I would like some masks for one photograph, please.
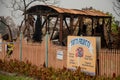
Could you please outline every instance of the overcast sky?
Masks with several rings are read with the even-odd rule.
[[[117,16],[113,10],[113,2],[116,0],[61,0],[60,6],[66,8],[71,8],[80,9],[88,7],[92,7],[91,6],[96,9],[99,10],[103,11],[104,12],[109,12],[113,14],[113,16],[115,16],[117,20],[119,20],[120,22],[120,17]]]
[[[72,9],[80,9],[88,7],[92,7],[91,6],[96,9],[99,10],[103,11],[104,12],[109,12],[113,14],[114,17],[115,15],[115,19],[120,21],[120,17],[117,16],[113,10],[113,3],[112,2],[116,1],[114,0],[60,0],[60,7],[62,7]],[[10,8],[9,10],[6,8],[5,7],[1,2],[0,5],[0,16],[11,16]],[[18,22],[20,22],[19,20]]]

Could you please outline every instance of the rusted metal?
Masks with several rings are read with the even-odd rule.
[[[68,15],[68,14],[73,15],[80,15],[87,16],[100,17],[111,17],[102,12],[95,10],[85,10],[71,9],[62,8],[50,5],[37,5],[32,7],[28,9],[27,9],[26,13],[29,14],[27,13],[31,14],[29,13],[36,14],[38,13],[43,14],[48,14],[55,15],[57,12],[57,14],[61,14]]]

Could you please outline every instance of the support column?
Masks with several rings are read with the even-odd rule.
[[[59,40],[60,44],[62,44],[63,32],[63,15],[61,14],[59,15],[60,19],[60,27],[59,36]]]
[[[93,29],[94,25],[94,19],[92,18],[91,17],[92,21],[92,37],[94,34],[94,27]]]
[[[53,29],[50,39],[51,41],[53,36],[53,35],[58,22],[58,17],[55,18],[57,18],[54,26]]]
[[[72,15],[70,18],[70,33],[73,34],[73,25],[74,19]]]
[[[112,18],[110,18],[109,21],[108,32],[108,36],[109,40],[108,45],[109,48],[112,48],[111,35],[111,28]]]
[[[79,18],[79,27],[78,25],[79,29],[78,34],[76,35],[80,36],[82,33],[83,20],[83,17],[81,15]]]

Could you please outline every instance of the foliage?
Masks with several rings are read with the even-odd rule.
[[[111,34],[112,38],[112,42],[113,40],[112,44],[112,48],[116,48],[119,49],[120,47],[120,32],[117,21],[115,21],[115,17],[113,17],[113,15],[109,13],[106,13],[111,16],[112,16],[111,30],[112,32],[111,31],[112,36]]]
[[[115,20],[115,18],[111,13],[107,12],[106,14],[112,17],[112,21],[111,26],[112,33],[113,33],[117,34],[118,32],[118,25]]]
[[[68,69],[64,67],[62,68],[64,69],[55,69],[51,67],[46,68],[42,66],[40,67],[36,67],[38,66],[33,65],[29,62],[28,61],[24,62],[23,61],[19,61],[15,59],[16,60],[8,60],[10,61],[4,60],[5,61],[1,60],[0,61],[0,70],[3,71],[9,72],[12,73],[16,73],[21,75],[21,74],[23,75],[32,77],[39,80],[112,80],[114,79],[113,78],[108,78],[99,76],[94,76],[96,77],[86,75],[80,71],[80,67],[76,70],[73,71]],[[120,78],[118,77],[116,78],[114,78],[115,79],[117,80]],[[12,80],[14,80],[13,78]],[[22,80],[21,78],[20,80]]]
[[[13,76],[0,74],[0,80],[34,80],[31,78],[20,76]]]
[[[112,22],[111,29],[113,33],[118,33],[118,28],[117,30],[118,26],[115,22],[113,24]]]

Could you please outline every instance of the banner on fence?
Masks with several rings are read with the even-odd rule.
[[[62,50],[58,50],[57,53],[57,59],[59,60],[63,60],[63,51]]]
[[[10,55],[13,53],[14,44],[12,43],[8,43],[7,46],[7,54]]]
[[[67,56],[67,67],[70,69],[75,69],[80,66],[81,70],[82,71],[86,73],[94,76],[95,75],[96,67],[96,37],[84,37],[72,36],[68,36],[68,40],[67,45],[68,45],[67,49],[68,47]]]

